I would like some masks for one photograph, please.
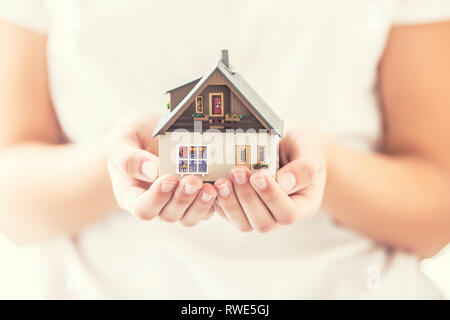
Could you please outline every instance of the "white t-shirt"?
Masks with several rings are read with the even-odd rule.
[[[230,62],[285,121],[287,130],[299,120],[312,122],[338,141],[354,148],[370,151],[376,148],[382,133],[375,86],[377,65],[392,24],[431,22],[450,18],[450,1],[391,0],[301,1],[233,0],[229,1],[69,0],[0,0],[0,16],[38,32],[48,33],[48,60],[52,99],[64,131],[71,140],[78,143],[89,143],[110,133],[122,117],[132,110],[164,110],[167,97],[163,95],[166,90],[199,77],[218,60],[220,49],[230,49]],[[83,231],[76,239],[58,239],[47,246],[49,268],[48,297],[69,298],[396,298],[434,298],[440,296],[432,284],[418,271],[418,259],[405,253],[391,250],[345,227],[334,224],[326,213],[322,212],[312,219],[265,234],[239,232],[218,216],[191,229],[160,222],[142,223],[125,212],[117,212]]]

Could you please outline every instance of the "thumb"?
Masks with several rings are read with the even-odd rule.
[[[128,141],[116,141],[111,144],[109,149],[108,156],[113,164],[124,172],[129,177],[144,181],[151,183],[157,179],[159,170],[158,166],[159,158],[153,154],[140,148],[137,144],[131,143]]]
[[[289,195],[297,192],[313,184],[313,179],[316,173],[315,167],[306,161],[302,159],[297,159],[287,164],[280,169],[277,174],[277,180],[282,189]]]
[[[140,180],[152,183],[158,178],[158,174],[159,170],[158,165],[158,157],[149,152],[139,149],[129,150],[128,153],[123,154],[119,160],[119,164],[121,169],[129,176]]]

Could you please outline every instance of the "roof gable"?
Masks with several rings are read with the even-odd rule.
[[[242,97],[247,100],[248,104],[257,115],[265,121],[270,128],[276,132],[279,136],[283,136],[283,122],[270,108],[241,76],[237,73],[231,72],[229,68],[220,60],[217,65],[213,67],[210,71],[201,78],[192,89],[178,104],[172,111],[161,118],[154,130],[153,137],[157,136],[167,129],[183,112],[189,105],[190,101],[194,99],[195,95],[203,89],[203,86],[216,70],[220,71],[227,80]]]
[[[179,89],[190,85],[194,85],[194,87],[196,83],[202,79],[203,78],[200,78],[196,79],[187,83],[180,85],[174,88],[167,91],[166,90],[166,94],[170,93]]]
[[[278,117],[278,116],[264,101],[245,80],[239,73],[232,73],[223,63],[219,62],[217,69],[218,68],[234,87],[248,103],[259,116],[266,121],[266,122],[278,135],[282,136],[284,124],[282,119]]]

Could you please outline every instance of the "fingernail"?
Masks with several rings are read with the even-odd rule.
[[[254,176],[250,178],[252,185],[253,185],[257,188],[261,190],[265,189],[267,187],[267,183],[265,177],[263,176]]]
[[[168,181],[164,181],[161,185],[161,190],[163,193],[167,193],[171,191],[173,188],[175,184],[175,183]]]
[[[220,190],[219,191],[220,195],[223,197],[228,197],[230,194],[230,189],[227,183],[225,183],[219,186],[216,187]]]
[[[245,184],[247,180],[247,174],[245,170],[236,170],[232,172],[232,175],[236,183],[241,184]]]
[[[199,188],[198,186],[193,185],[189,184],[185,184],[184,189],[186,193],[186,194],[191,195],[195,193]]]
[[[209,193],[202,192],[201,199],[204,202],[208,202],[213,199],[214,196],[211,194],[207,194]]]
[[[142,165],[141,170],[143,175],[152,182],[157,179],[157,167],[155,163],[151,161],[145,161]]]
[[[281,186],[287,192],[293,189],[296,185],[296,180],[295,176],[291,173],[290,172],[286,172],[279,175],[278,179]]]

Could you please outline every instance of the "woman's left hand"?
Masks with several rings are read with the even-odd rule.
[[[261,232],[267,232],[275,229],[280,225],[290,225],[304,218],[314,215],[320,209],[326,181],[326,165],[325,140],[319,131],[309,128],[303,128],[287,133],[280,141],[279,148],[281,169],[277,173],[276,180],[270,176],[264,175],[263,170],[252,173],[247,167],[234,167],[230,172],[230,179],[219,179],[214,185],[218,194],[215,208],[218,213],[225,217],[240,231],[247,232],[254,230]]]

